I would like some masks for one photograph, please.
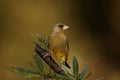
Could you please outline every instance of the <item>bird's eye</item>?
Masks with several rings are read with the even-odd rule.
[[[60,24],[59,27],[62,28],[63,28],[64,25]]]

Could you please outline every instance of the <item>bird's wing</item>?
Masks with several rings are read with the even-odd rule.
[[[67,43],[66,47],[67,49],[67,53],[69,50],[69,44],[67,39],[66,43]]]
[[[69,45],[68,41],[66,39],[66,60],[64,61],[67,61],[68,57]]]

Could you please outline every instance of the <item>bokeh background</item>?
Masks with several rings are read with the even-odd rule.
[[[71,66],[72,64],[72,56],[76,56],[79,62],[80,66],[80,70],[82,70],[83,66],[86,64],[90,65],[89,66],[89,70],[92,71],[92,75],[90,79],[88,80],[92,80],[96,77],[102,77],[106,80],[119,80],[120,78],[120,4],[120,0],[0,0],[0,80],[29,80],[20,77],[5,69],[6,66],[13,66],[29,68],[29,61],[32,61],[32,56],[34,53],[34,46],[33,42],[36,40],[29,34],[36,34],[38,33],[42,35],[43,34],[49,35],[53,26],[57,23],[63,23],[70,26],[69,30],[65,31],[69,39],[70,49],[68,61]]]

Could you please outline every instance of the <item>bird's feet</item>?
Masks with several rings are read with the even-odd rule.
[[[50,54],[45,52],[43,53],[46,54],[42,57],[45,58],[47,57],[50,56]]]

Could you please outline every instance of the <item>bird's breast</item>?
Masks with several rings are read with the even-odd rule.
[[[49,44],[51,48],[52,47],[56,49],[60,49],[58,48],[63,49],[65,49],[66,45],[66,36],[62,34],[58,34],[54,35],[51,35],[49,40]]]
[[[66,36],[62,34],[53,34],[49,36],[49,47],[51,55],[55,57],[53,58],[57,58],[61,60],[65,61],[68,54],[67,55],[68,51],[67,53],[68,50],[66,50],[67,44]]]

